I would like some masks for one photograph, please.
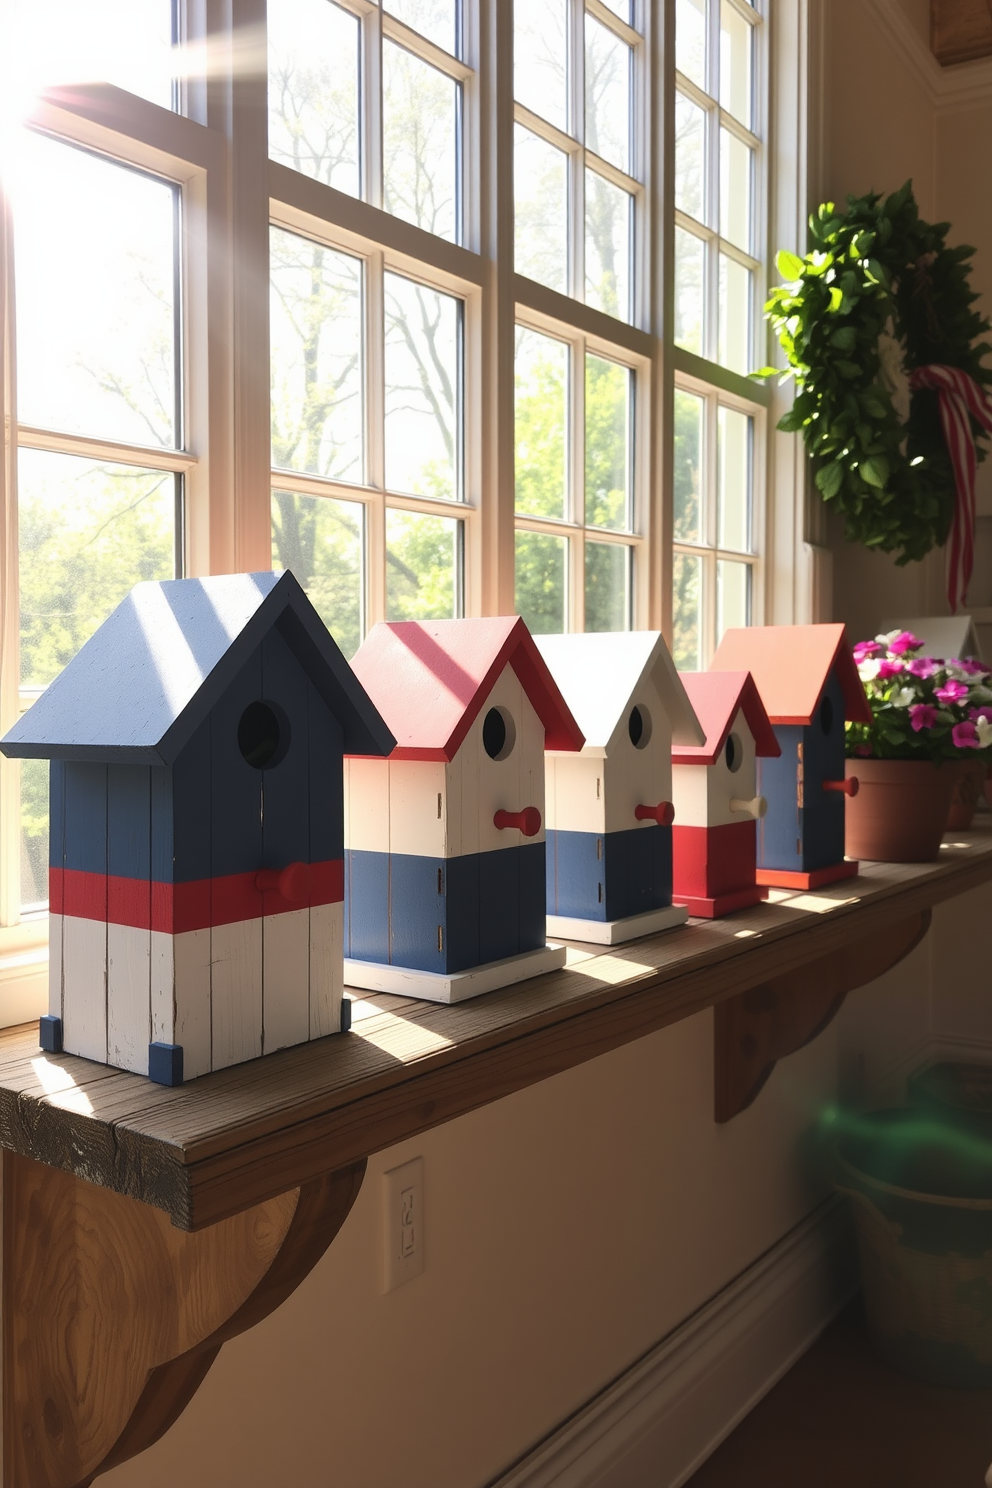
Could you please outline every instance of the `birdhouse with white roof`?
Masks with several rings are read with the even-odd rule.
[[[40,1022],[43,1049],[74,1053],[171,1084],[340,1030],[342,1013],[343,881],[342,757],[345,749],[389,753],[394,740],[293,575],[287,571],[137,585],[0,744],[7,756],[50,759],[50,1011]]]
[[[673,901],[696,917],[715,918],[755,904],[766,897],[768,890],[756,882],[757,823],[766,815],[766,800],[757,792],[756,759],[778,756],[781,751],[753,680],[747,672],[680,673],[705,737],[703,745],[673,746]]]
[[[701,745],[704,736],[660,631],[539,636],[534,639],[587,740],[579,754],[567,754],[553,747],[547,753],[548,887],[548,934],[611,945],[685,922],[687,910],[672,905],[672,744]]]
[[[350,757],[345,764],[346,854],[345,885],[346,980],[355,986],[453,1003],[565,964],[564,948],[547,944],[545,918],[545,747],[575,752],[583,737],[522,620],[508,617],[380,624],[355,655],[353,668],[395,735],[397,745],[387,760]]]
[[[748,627],[726,631],[709,670],[750,671],[777,737],[781,755],[758,759],[757,786],[769,807],[758,828],[758,884],[811,890],[857,874],[859,864],[845,859],[845,797],[857,791],[857,778],[845,776],[845,721],[871,723],[871,712],[842,623],[799,626]]]

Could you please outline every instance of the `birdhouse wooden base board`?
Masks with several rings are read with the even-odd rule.
[[[347,985],[380,992],[448,1004],[459,1002],[564,966],[566,961],[566,947],[550,944],[519,955],[492,962],[458,973],[442,974],[346,958],[344,964],[344,978]]]
[[[860,867],[859,862],[846,860],[840,863],[808,872],[793,872],[782,870],[759,868],[756,872],[756,880],[759,885],[800,890],[813,890],[857,875]]]
[[[711,898],[696,896],[676,896],[676,902],[686,907],[688,914],[694,917],[713,919],[756,905],[766,899],[768,891],[766,887],[756,885],[736,892]]]
[[[599,921],[574,917],[548,915],[547,928],[550,935],[568,940],[607,945],[615,945],[684,924],[690,911],[677,906],[670,905],[662,908],[612,921]]]

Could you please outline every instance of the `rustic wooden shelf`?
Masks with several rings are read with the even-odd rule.
[[[699,922],[609,950],[575,946],[564,969],[458,1006],[440,1006],[365,993],[356,995],[354,1032],[295,1048],[170,1089],[76,1057],[40,1055],[34,1026],[0,1033],[0,1146],[162,1209],[179,1229],[196,1231],[361,1160],[370,1154],[704,1009],[770,983],[781,991],[794,973],[838,957],[901,925],[903,953],[925,927],[921,917],[936,904],[992,879],[992,827],[946,838],[939,862],[925,865],[866,865],[860,876],[816,893],[776,893],[774,901],[715,922]],[[885,967],[865,965],[859,981],[870,980]],[[848,974],[841,992],[860,983]]]

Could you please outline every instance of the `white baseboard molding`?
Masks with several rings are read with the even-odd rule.
[[[739,1422],[805,1352],[857,1289],[857,1270],[852,1231],[842,1202],[830,1198],[709,1302],[499,1478],[488,1488],[680,1488]]]

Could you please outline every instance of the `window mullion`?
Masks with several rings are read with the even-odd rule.
[[[572,343],[570,386],[570,422],[568,487],[569,495],[569,515],[577,530],[569,545],[568,606],[568,629],[583,632],[585,628],[585,439],[585,380],[586,346],[583,338],[578,338]]]
[[[19,588],[16,438],[5,438],[0,453],[0,732],[5,733],[16,721],[19,711]],[[20,836],[14,824],[20,821],[20,791],[19,762],[0,757],[0,823],[5,824],[0,836],[0,926],[15,926],[20,920]],[[0,405],[5,429],[15,429],[13,238],[8,203],[0,181],[0,336]]]
[[[381,12],[378,7],[365,16],[362,26],[362,122],[363,138],[361,142],[362,174],[366,201],[381,210],[383,206],[383,148],[382,31]]]

